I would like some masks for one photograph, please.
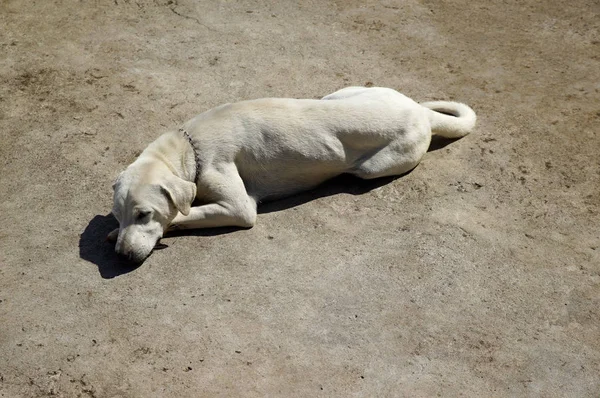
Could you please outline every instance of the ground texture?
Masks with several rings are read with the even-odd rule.
[[[210,1],[206,0],[0,1],[0,397],[199,397],[224,396],[455,397],[599,397],[600,388],[600,7],[597,1],[393,1]],[[139,269],[121,267],[104,237],[116,223],[109,215],[113,179],[153,138],[204,110],[226,102],[269,96],[317,98],[348,85],[392,86],[418,101],[448,99],[467,102],[479,115],[475,133],[456,142],[436,142],[419,167],[402,178],[368,184],[342,177],[310,194],[264,206],[254,229],[203,231],[163,238],[168,248],[155,252]]]

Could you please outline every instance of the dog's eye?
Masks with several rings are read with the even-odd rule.
[[[137,220],[140,221],[144,220],[146,218],[150,215],[150,211],[140,211],[137,216]]]

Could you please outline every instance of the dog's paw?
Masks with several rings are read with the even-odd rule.
[[[116,228],[107,235],[106,240],[110,242],[115,243],[117,240],[119,232],[119,228]]]

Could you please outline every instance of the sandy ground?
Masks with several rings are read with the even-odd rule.
[[[597,1],[326,1],[197,1],[187,0],[21,1],[1,0],[0,15],[0,397],[210,397],[214,396],[359,397],[600,397],[600,6]],[[414,171],[404,177],[367,184],[344,177],[308,194],[264,206],[254,229],[198,231],[162,239],[170,247],[154,253],[139,269],[120,266],[104,236],[116,223],[110,216],[113,178],[154,138],[204,110],[226,102],[269,96],[317,98],[347,85],[391,86],[417,100],[450,99],[469,103],[480,116],[475,133],[454,143],[438,142]]]

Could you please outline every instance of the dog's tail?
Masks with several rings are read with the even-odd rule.
[[[439,135],[446,138],[458,138],[469,134],[474,127],[476,122],[476,114],[470,107],[462,103],[445,101],[433,101],[421,103],[421,105],[429,109],[428,114],[431,126],[432,133]]]

